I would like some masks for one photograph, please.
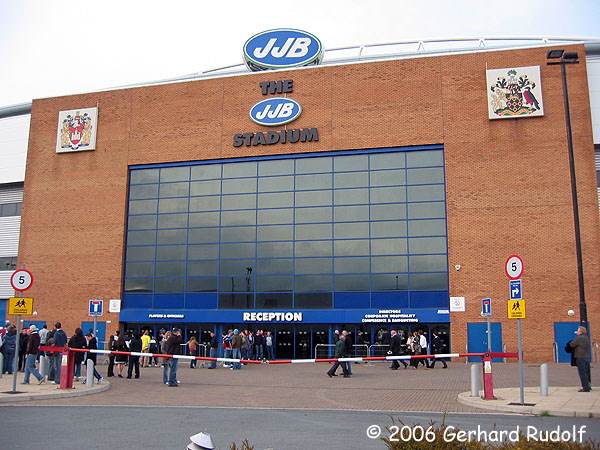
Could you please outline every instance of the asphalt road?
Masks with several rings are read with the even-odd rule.
[[[10,450],[38,448],[71,449],[102,449],[135,448],[168,450],[185,449],[189,441],[189,436],[202,431],[210,433],[218,450],[228,449],[231,442],[239,443],[247,438],[256,450],[271,449],[299,450],[314,449],[342,450],[355,449],[386,449],[385,444],[377,439],[368,439],[366,431],[370,425],[380,425],[383,433],[390,436],[386,428],[399,420],[408,425],[429,426],[432,421],[438,423],[442,421],[465,431],[476,430],[478,426],[487,431],[496,430],[514,431],[519,425],[524,433],[527,425],[546,430],[572,430],[572,426],[586,426],[585,439],[590,438],[600,442],[600,421],[596,419],[578,419],[487,414],[448,414],[445,418],[439,413],[399,413],[348,411],[318,411],[304,410],[183,407],[53,406],[9,406],[0,413],[0,449]]]

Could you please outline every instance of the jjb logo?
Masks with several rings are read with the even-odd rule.
[[[293,29],[276,29],[262,32],[251,37],[244,45],[244,58],[247,66],[253,71],[257,71],[319,64],[322,58],[322,44],[316,36],[304,31]]]
[[[276,97],[263,100],[255,104],[250,110],[250,118],[259,125],[270,126],[276,126],[286,124],[292,122],[300,116],[302,109],[299,103],[289,98]]]

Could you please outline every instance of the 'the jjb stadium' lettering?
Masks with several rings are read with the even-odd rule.
[[[233,140],[233,147],[239,147],[243,145],[247,146],[251,146],[281,144],[303,142],[315,142],[319,141],[319,137],[317,128],[305,128],[299,129],[251,133],[243,133],[235,134]]]

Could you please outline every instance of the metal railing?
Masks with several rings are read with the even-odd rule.
[[[384,344],[374,344],[369,347],[369,350],[370,356],[386,356],[389,349],[390,345]]]

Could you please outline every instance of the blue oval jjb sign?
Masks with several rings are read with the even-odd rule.
[[[276,29],[258,33],[247,40],[243,47],[245,64],[253,71],[294,67],[319,64],[322,58],[322,45],[319,39],[310,33],[294,29]]]
[[[292,122],[300,116],[302,109],[299,103],[289,98],[275,97],[263,100],[257,103],[251,108],[249,113],[252,120],[258,124],[266,126],[276,126],[286,124]]]

